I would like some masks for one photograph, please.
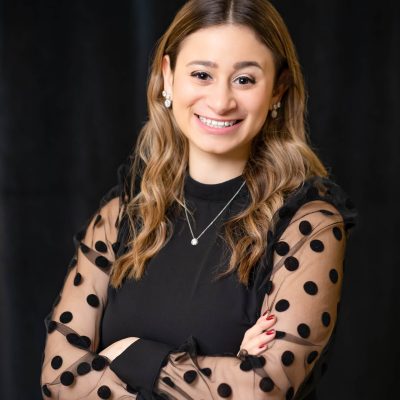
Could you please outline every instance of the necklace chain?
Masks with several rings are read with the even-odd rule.
[[[196,238],[194,234],[189,220],[187,206],[186,208],[186,203],[185,199],[183,199],[184,207],[186,218],[192,237],[191,244],[195,246],[196,244],[197,246],[199,238],[207,231],[207,230],[218,218],[224,211],[239,193],[245,184],[245,180],[239,188],[232,197],[217,215],[207,226]]]

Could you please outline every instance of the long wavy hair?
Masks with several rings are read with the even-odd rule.
[[[275,66],[275,85],[284,84],[287,88],[281,100],[282,106],[276,118],[267,117],[262,129],[253,140],[250,155],[243,172],[251,196],[248,207],[224,223],[223,236],[228,246],[230,257],[227,268],[220,276],[236,271],[240,282],[248,286],[250,271],[262,257],[266,248],[267,234],[274,214],[282,205],[286,196],[301,185],[309,176],[327,176],[327,171],[309,145],[305,127],[306,98],[303,77],[294,46],[286,26],[276,9],[267,0],[191,0],[182,7],[156,46],[148,84],[147,96],[149,117],[138,138],[132,158],[132,176],[140,176],[140,187],[135,187],[135,178],[131,182],[131,194],[125,209],[129,221],[130,235],[127,252],[115,261],[110,280],[112,286],[119,287],[125,278],[141,279],[147,263],[166,243],[172,235],[173,228],[170,210],[183,203],[183,186],[188,164],[188,141],[178,127],[171,111],[164,107],[161,94],[164,88],[162,69],[163,55],[169,55],[171,68],[174,71],[181,44],[186,37],[200,29],[225,24],[238,24],[251,28],[257,36],[273,53]]]

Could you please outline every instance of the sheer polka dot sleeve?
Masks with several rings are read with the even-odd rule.
[[[277,317],[275,338],[260,356],[244,356],[240,358],[228,355],[208,356],[196,355],[196,343],[187,343],[187,348],[172,352],[168,356],[155,383],[155,393],[174,399],[199,398],[266,399],[292,399],[313,377],[313,371],[321,356],[326,350],[335,325],[342,278],[342,269],[345,247],[345,224],[342,216],[334,206],[324,201],[316,200],[302,205],[295,213],[272,247],[272,270],[265,281],[265,294],[261,312],[270,309]]]
[[[111,266],[115,258],[115,253],[118,246],[117,239],[117,229],[120,211],[120,200],[117,196],[110,199],[100,207],[83,231],[75,236],[76,252],[69,267],[62,290],[46,320],[47,334],[41,377],[42,390],[44,398],[63,399],[136,399],[136,394],[130,392],[126,385],[109,369],[109,360],[97,353],[99,342],[99,327],[104,305],[107,300],[107,290]]]

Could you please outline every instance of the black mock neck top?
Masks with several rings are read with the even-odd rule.
[[[76,252],[69,267],[62,291],[46,320],[47,338],[42,374],[42,387],[45,398],[186,399],[230,398],[235,399],[314,399],[314,388],[323,370],[334,333],[343,272],[344,249],[348,230],[354,225],[355,212],[354,207],[343,191],[329,179],[316,177],[308,179],[295,191],[287,196],[283,205],[274,216],[265,246],[265,256],[252,270],[248,287],[240,283],[235,272],[218,279],[218,274],[226,270],[230,252],[222,237],[224,221],[246,208],[251,200],[246,183],[229,205],[200,238],[196,247],[191,244],[192,237],[183,207],[177,206],[171,214],[173,233],[162,249],[149,261],[143,278],[138,281],[126,279],[119,289],[109,286],[109,276],[114,260],[127,251],[128,231],[127,219],[122,213],[130,178],[120,169],[120,184],[104,196],[97,211],[75,238]],[[187,175],[184,184],[184,195],[194,235],[198,236],[224,207],[244,182],[242,175],[215,185],[201,184]],[[275,339],[262,354],[236,356],[246,331],[253,326],[267,309],[277,317]],[[97,354],[103,349],[126,337],[140,337],[112,361]]]

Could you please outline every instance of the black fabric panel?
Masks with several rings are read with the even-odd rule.
[[[183,1],[139,0],[102,1],[86,0],[5,0],[0,3],[0,352],[0,385],[4,399],[40,399],[39,375],[44,336],[43,320],[60,288],[73,250],[72,236],[97,206],[100,196],[115,183],[116,168],[127,156],[146,117],[145,89],[149,56],[156,40]],[[343,296],[335,346],[319,390],[320,400],[393,398],[400,370],[395,356],[397,344],[393,341],[399,306],[397,291],[399,256],[397,249],[397,234],[400,160],[399,156],[400,62],[400,3],[393,0],[378,2],[370,0],[362,1],[274,0],[287,23],[295,41],[309,89],[309,123],[312,142],[338,182],[355,202],[360,214],[359,223],[349,242]]]

